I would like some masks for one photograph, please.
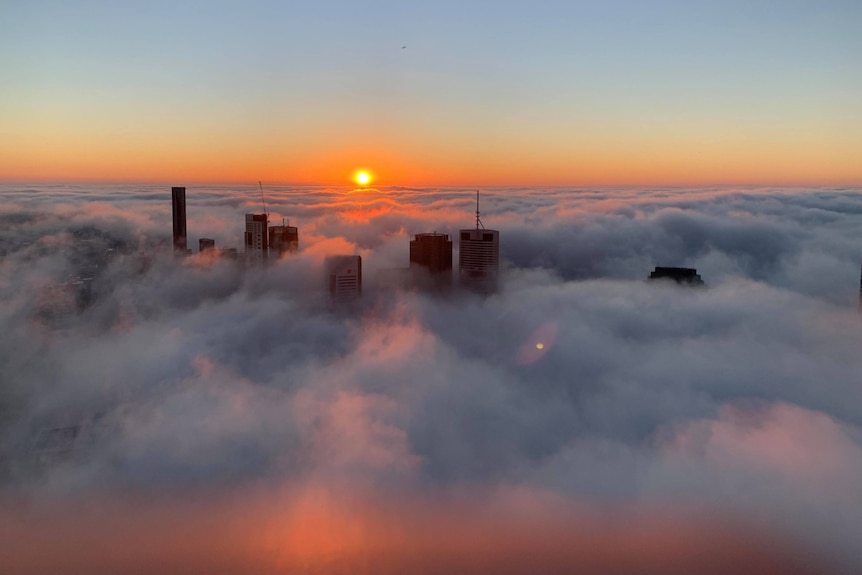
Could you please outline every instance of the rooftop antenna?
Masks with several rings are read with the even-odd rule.
[[[479,190],[477,190],[476,193],[476,229],[479,230],[481,225],[481,229],[485,229],[480,219],[479,202]]]
[[[265,200],[264,192],[262,187],[262,183],[263,182],[259,181],[259,185],[261,196],[263,206],[264,214],[268,224],[268,215],[266,207]]]

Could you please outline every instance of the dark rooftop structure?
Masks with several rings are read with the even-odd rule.
[[[649,276],[648,280],[671,280],[681,285],[694,286],[703,286],[705,284],[701,277],[694,268],[667,267],[656,267],[654,271]]]
[[[204,252],[208,250],[215,250],[215,240],[210,238],[199,238],[199,252]]]

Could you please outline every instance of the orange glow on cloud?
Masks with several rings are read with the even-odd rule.
[[[318,484],[298,485],[252,492],[208,493],[189,498],[155,501],[88,500],[77,503],[57,503],[38,508],[4,504],[0,513],[0,530],[7,534],[0,543],[5,568],[19,575],[54,572],[147,573],[159,571],[175,573],[276,574],[331,574],[460,573],[504,575],[518,573],[600,573],[617,572],[664,575],[737,573],[742,574],[778,573],[798,575],[818,573],[808,562],[814,558],[765,534],[726,519],[710,518],[686,510],[622,509],[610,513],[580,508],[558,497],[518,488],[503,488],[466,497],[434,496],[418,499],[403,495],[385,499],[352,489],[334,490]]]

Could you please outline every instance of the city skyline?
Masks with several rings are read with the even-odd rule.
[[[70,8],[59,2],[12,3],[0,25],[0,62],[9,80],[0,100],[5,136],[0,141],[0,181],[276,182],[317,185],[347,185],[359,169],[370,170],[378,186],[584,186],[765,184],[770,185],[849,185],[862,183],[862,83],[859,60],[862,42],[855,25],[862,17],[859,3],[833,0],[816,4],[778,1],[703,3],[673,1],[498,3],[485,10],[479,4],[376,2],[359,6],[345,1],[289,6],[267,1],[202,9],[189,2],[120,6],[89,0]]]

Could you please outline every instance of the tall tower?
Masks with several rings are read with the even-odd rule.
[[[362,288],[362,261],[360,255],[340,255],[326,257],[325,264],[329,290],[333,300],[338,303],[356,300],[361,294]]]
[[[266,259],[268,247],[267,226],[267,214],[245,214],[245,250],[247,260],[254,263],[258,263],[262,262]]]
[[[187,251],[186,204],[185,187],[172,187],[172,204],[173,226],[173,244],[176,255],[185,255]]]
[[[426,273],[431,277],[418,278],[421,284],[427,283],[434,287],[446,287],[451,285],[452,269],[452,242],[447,234],[434,233],[418,233],[410,243],[409,257],[411,269]]]
[[[860,271],[860,294],[859,307],[861,313],[862,311],[862,271]]]
[[[480,219],[479,212],[479,194],[477,190],[476,201],[476,229],[460,229],[459,258],[459,278],[462,285],[469,288],[487,292],[496,290],[499,265],[499,231],[485,229]]]

